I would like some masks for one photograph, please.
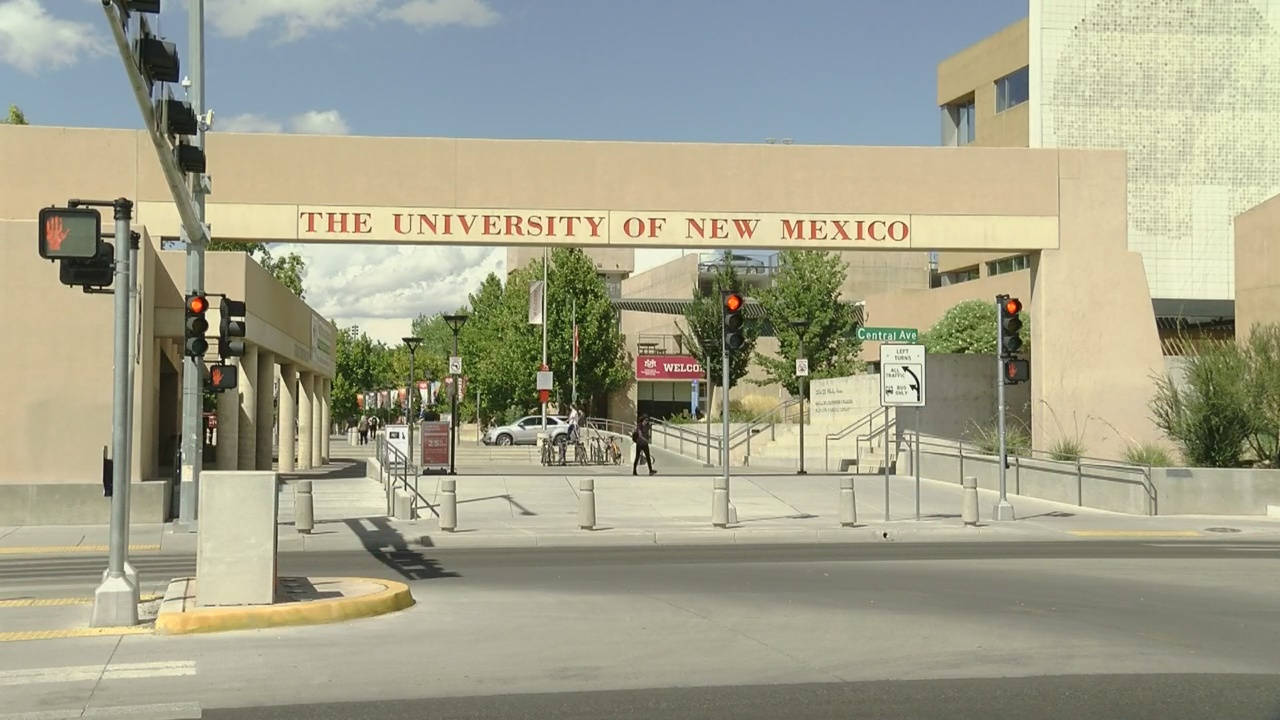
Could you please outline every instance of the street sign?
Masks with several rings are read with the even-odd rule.
[[[419,424],[420,440],[420,462],[422,470],[447,470],[449,466],[450,454],[449,429],[449,420],[429,421]]]
[[[916,344],[885,344],[880,347],[881,400],[883,406],[897,406],[920,407],[925,405],[925,365],[926,355],[924,346]]]
[[[699,396],[699,380],[691,380],[691,387],[690,413],[693,418],[697,416]]]
[[[551,371],[538,371],[536,378],[536,389],[540,391],[544,390],[548,391],[553,389],[553,375]]]
[[[796,358],[796,367],[795,372],[797,377],[807,377],[809,374],[809,366],[807,358]]]
[[[462,360],[460,356],[450,356],[448,364],[449,369],[448,372],[452,375],[460,375],[462,372]]]
[[[917,328],[861,327],[856,328],[856,338],[861,341],[874,341],[896,343],[916,343],[919,339],[919,332]]]

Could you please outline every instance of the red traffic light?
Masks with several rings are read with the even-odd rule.
[[[1004,301],[1003,310],[1006,315],[1017,315],[1022,309],[1022,303],[1017,298],[1009,298]]]
[[[207,298],[202,295],[193,295],[187,298],[187,311],[196,314],[203,314],[208,310],[209,306]]]
[[[725,296],[724,305],[727,311],[731,313],[738,312],[742,307],[744,302],[742,296],[737,293],[730,293]]]

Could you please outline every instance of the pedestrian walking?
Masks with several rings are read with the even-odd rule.
[[[632,434],[632,438],[635,444],[635,455],[633,461],[633,475],[637,475],[638,464],[642,452],[644,456],[649,470],[649,475],[657,474],[653,464],[650,448],[651,433],[652,429],[650,421],[647,415],[641,414],[638,419],[637,424]]]
[[[570,412],[568,416],[568,438],[569,442],[578,443],[578,431],[582,416],[576,406],[571,404],[570,408]]]
[[[357,427],[359,436],[359,445],[367,444],[370,426],[368,416],[362,416],[360,419]]]

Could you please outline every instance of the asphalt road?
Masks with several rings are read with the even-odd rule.
[[[375,717],[385,720],[544,720],[551,717],[566,720],[693,718],[708,720],[798,720],[918,718],[946,718],[950,720],[1079,720],[1083,718],[1122,718],[1126,720],[1232,720],[1238,718],[1274,720],[1280,716],[1280,675],[1099,675],[921,681],[895,681],[697,688],[671,688],[583,693],[552,693],[226,709],[205,711],[206,720],[340,720]]]

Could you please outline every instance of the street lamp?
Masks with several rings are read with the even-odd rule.
[[[455,459],[458,418],[458,402],[460,391],[461,361],[458,348],[459,333],[469,316],[465,314],[457,314],[453,315],[447,315],[443,318],[452,330],[454,339],[453,352],[449,362],[449,371],[453,378],[453,386],[451,408],[450,433],[450,475],[456,475]]]
[[[800,400],[799,433],[799,445],[800,465],[797,474],[802,475],[807,474],[805,467],[804,428],[805,423],[804,410],[806,375],[798,376]],[[806,359],[804,344],[804,334],[810,324],[804,319],[790,320],[790,326],[796,331],[799,341],[799,345],[797,359]]]
[[[406,419],[409,429],[409,437],[407,463],[411,466],[413,455],[413,415],[412,411],[414,391],[415,371],[415,350],[423,341],[421,337],[412,336],[402,338],[410,353],[410,363],[406,399]]]

